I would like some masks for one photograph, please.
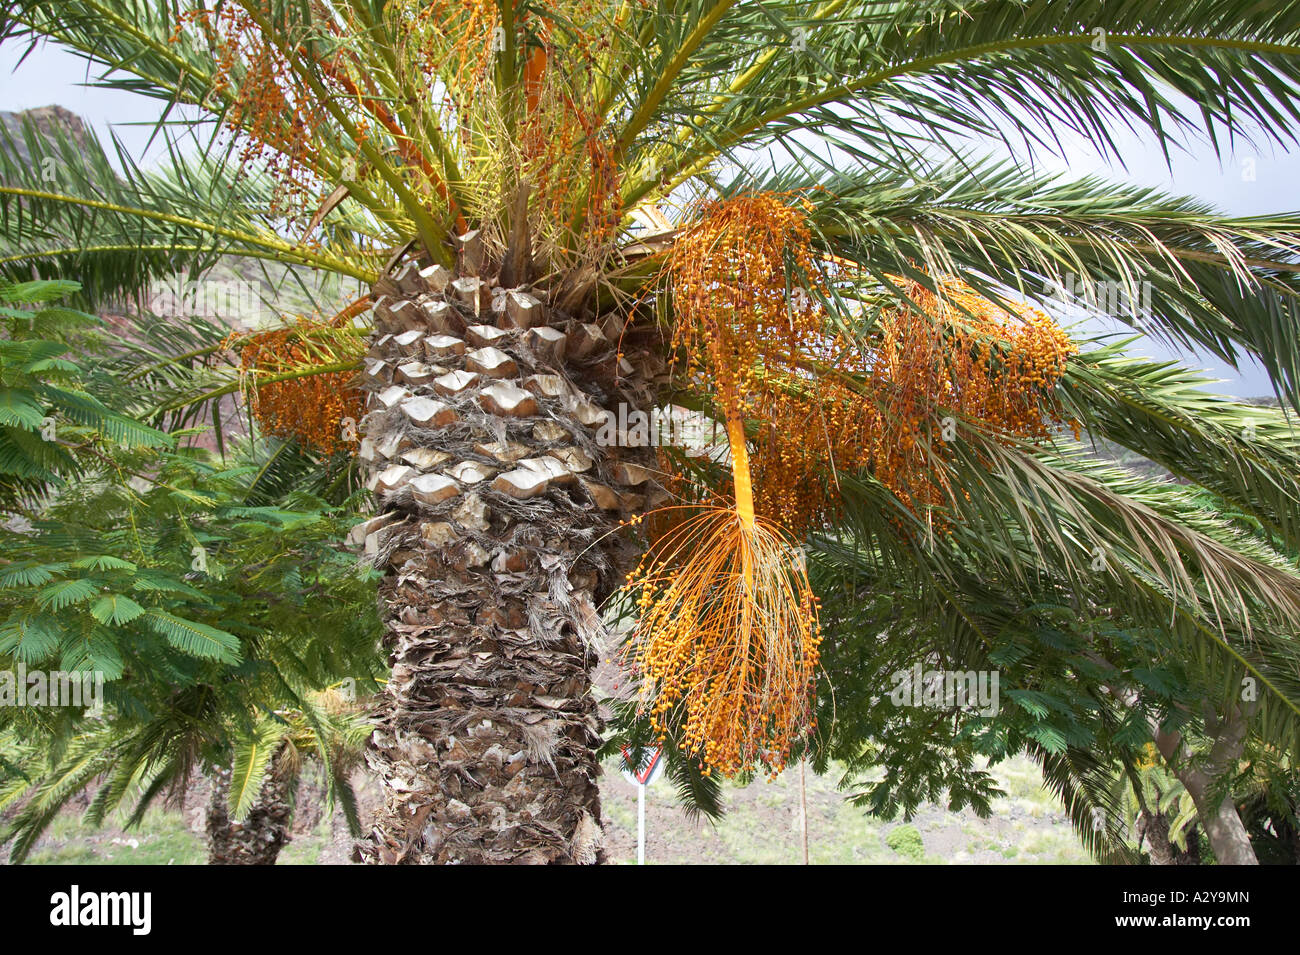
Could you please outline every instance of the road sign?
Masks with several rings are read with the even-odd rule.
[[[633,766],[632,752],[626,747],[622,747],[623,763],[623,776],[631,784],[641,786],[647,786],[653,783],[661,776],[665,762],[663,758],[662,747],[657,747],[652,750],[648,747],[643,747],[640,754],[641,758],[639,765]]]
[[[643,865],[645,857],[645,799],[646,787],[658,779],[662,773],[665,763],[661,746],[652,750],[646,746],[641,749],[639,762],[634,763],[632,754],[627,747],[622,747],[623,776],[630,783],[637,787],[638,807],[637,865]]]

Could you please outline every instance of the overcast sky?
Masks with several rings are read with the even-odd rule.
[[[1154,142],[1119,133],[1115,137],[1128,167],[1108,166],[1086,143],[1066,141],[1066,159],[1038,156],[1041,168],[1066,170],[1074,174],[1104,173],[1113,178],[1158,187],[1170,192],[1198,197],[1233,215],[1256,215],[1292,212],[1300,208],[1300,151],[1289,154],[1266,145],[1258,152],[1246,145],[1220,160],[1207,143],[1191,143],[1187,153],[1174,153],[1172,173]],[[149,160],[163,154],[158,144],[142,157],[160,109],[158,101],[133,94],[84,86],[87,75],[83,60],[49,45],[37,49],[18,67],[24,46],[12,44],[0,49],[0,111],[15,111],[58,103],[78,114],[103,137],[113,130],[137,159]],[[1224,380],[1220,390],[1244,397],[1271,394],[1266,376],[1256,366],[1236,371],[1209,360],[1183,354],[1182,358]],[[1153,357],[1166,357],[1170,352],[1154,343],[1136,349]]]

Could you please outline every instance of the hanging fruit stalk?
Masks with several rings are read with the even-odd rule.
[[[714,376],[728,434],[733,490],[732,503],[676,510],[685,518],[654,540],[628,585],[639,592],[639,621],[631,656],[642,679],[643,699],[657,733],[674,735],[706,772],[733,775],[762,764],[779,773],[798,737],[811,726],[810,690],[818,659],[817,611],[800,552],[791,537],[777,525],[757,516],[745,428],[745,388],[754,384],[755,339],[737,333],[736,321],[743,316],[778,324],[785,309],[785,260],[796,220],[781,203],[773,201],[753,210],[757,223],[727,214],[705,220],[683,243],[670,264],[679,321],[679,343]]]
[[[666,267],[676,315],[676,344],[688,378],[713,382],[729,439],[733,500],[729,505],[668,509],[652,516],[649,552],[627,585],[639,592],[640,621],[629,652],[651,720],[660,735],[671,735],[707,769],[729,775],[763,765],[779,772],[794,742],[811,727],[809,697],[818,657],[817,610],[797,543],[804,533],[833,523],[841,497],[833,483],[838,472],[870,473],[933,526],[944,529],[953,492],[943,467],[953,453],[936,424],[950,413],[1008,440],[1045,437],[1062,419],[1053,391],[1074,345],[1046,315],[1028,308],[1012,314],[951,279],[939,281],[940,295],[897,278],[908,304],[884,310],[877,339],[868,344],[830,330],[819,302],[827,299],[826,273],[813,250],[802,197],[760,192],[707,204],[677,241]],[[746,419],[760,425],[747,440]]]

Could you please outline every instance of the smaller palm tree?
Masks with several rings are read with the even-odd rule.
[[[61,744],[62,754],[52,761],[41,745],[9,731],[0,745],[8,764],[5,783],[0,788],[0,809],[15,809],[4,830],[4,841],[12,840],[11,860],[23,862],[53,819],[82,791],[93,793],[81,821],[91,827],[101,826],[116,812],[127,808],[126,828],[140,824],[149,808],[161,800],[185,793],[196,773],[206,774],[212,783],[205,818],[209,865],[271,865],[289,840],[297,784],[306,765],[317,764],[325,783],[326,810],[339,806],[354,834],[361,832],[350,776],[359,765],[368,725],[355,702],[336,690],[312,694],[303,710],[258,713],[254,721],[205,726],[197,734],[180,710],[139,726],[127,727],[117,722],[96,723]]]
[[[354,835],[361,831],[356,796],[351,785],[351,775],[362,763],[362,749],[371,728],[353,699],[334,690],[316,694],[311,701],[319,707],[310,720],[302,711],[266,714],[234,740],[230,768],[214,769],[206,823],[209,840],[209,864],[272,865],[288,838],[297,785],[306,764],[314,761],[320,768],[325,781],[326,812],[339,804]]]

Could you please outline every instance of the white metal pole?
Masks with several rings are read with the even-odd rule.
[[[645,853],[645,801],[646,785],[638,785],[638,830],[637,865],[644,865]]]
[[[806,760],[801,758],[799,782],[800,788],[800,824],[802,836],[803,864],[809,865],[809,850],[805,771]]]

